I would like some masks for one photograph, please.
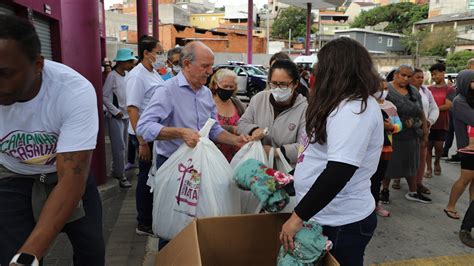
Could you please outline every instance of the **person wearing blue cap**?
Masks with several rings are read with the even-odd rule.
[[[103,89],[103,101],[106,108],[106,122],[108,127],[111,144],[112,154],[112,176],[120,181],[120,187],[130,188],[132,185],[126,177],[125,174],[125,153],[128,134],[128,116],[126,100],[126,93],[125,76],[134,66],[135,57],[132,50],[127,48],[122,48],[117,50],[117,55],[114,60],[116,63],[112,71],[107,77]]]

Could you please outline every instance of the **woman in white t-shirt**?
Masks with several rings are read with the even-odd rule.
[[[343,265],[362,265],[365,248],[370,240],[376,227],[375,202],[370,190],[371,184],[370,178],[375,173],[383,145],[383,120],[378,103],[372,96],[378,89],[379,81],[370,56],[366,49],[356,41],[349,38],[338,38],[325,45],[318,54],[318,62],[315,72],[316,79],[306,115],[306,132],[301,139],[302,146],[295,172],[295,187],[298,204],[288,221],[283,225],[280,240],[286,249],[294,249],[294,236],[302,227],[304,221],[311,220],[323,225],[323,232],[333,243],[332,255]]]
[[[103,103],[106,108],[106,114],[105,119],[109,133],[112,153],[112,177],[118,179],[120,187],[130,188],[132,185],[125,175],[125,153],[128,134],[128,115],[126,101],[126,95],[125,76],[134,66],[135,57],[132,50],[128,48],[121,48],[117,50],[117,55],[114,60],[116,63],[112,71],[107,77],[103,87]]]

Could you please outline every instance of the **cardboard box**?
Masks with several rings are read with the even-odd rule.
[[[257,215],[245,215],[196,219],[184,229],[161,251],[157,254],[155,266],[182,265],[226,265],[257,265],[261,266],[266,265],[276,265],[277,257],[280,246],[279,238],[279,233],[284,222],[289,218],[289,214],[261,214]],[[328,253],[323,260],[322,266],[337,266],[340,264]]]

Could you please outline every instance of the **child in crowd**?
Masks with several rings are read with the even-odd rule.
[[[389,192],[387,188],[391,179],[384,179],[387,167],[392,151],[392,134],[395,134],[401,131],[402,127],[401,121],[398,115],[396,106],[391,102],[385,99],[388,94],[387,82],[381,80],[381,86],[379,91],[374,96],[377,100],[380,106],[384,120],[384,142],[382,152],[377,170],[371,179],[372,184],[371,187],[371,191],[376,203],[376,212],[379,216],[386,217],[390,216],[390,212],[381,207],[379,200],[385,204],[389,204]],[[380,191],[382,179],[384,183],[384,188],[381,193]]]

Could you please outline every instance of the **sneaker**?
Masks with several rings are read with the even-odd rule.
[[[442,159],[446,159],[450,157],[449,156],[448,153],[443,153],[441,156]],[[433,157],[435,157],[434,154]]]
[[[136,230],[136,234],[142,236],[148,236],[152,237],[157,238],[158,236],[154,234],[154,233],[151,226],[147,226],[140,224],[138,224]]]
[[[451,156],[451,158],[444,160],[448,163],[459,163],[460,161],[459,155],[458,154],[454,154],[456,155]]]
[[[414,192],[415,193],[409,192],[405,195],[406,200],[415,201],[423,203],[431,203],[432,201],[431,199],[427,197],[420,193]]]
[[[389,195],[390,197],[389,193],[390,194],[388,189],[382,189],[382,191],[380,193],[380,202],[384,204],[390,204]]]
[[[127,171],[131,169],[139,167],[135,164],[127,163],[125,166],[125,170]]]
[[[474,240],[472,236],[470,231],[464,230],[460,230],[459,235],[459,237],[462,243],[469,247],[474,248]]]
[[[119,182],[120,187],[124,188],[128,188],[132,187],[132,185],[130,181],[125,177],[123,177]]]
[[[382,217],[388,217],[390,216],[390,212],[384,209],[383,208],[380,204],[376,207],[375,211],[376,213],[376,214]]]

